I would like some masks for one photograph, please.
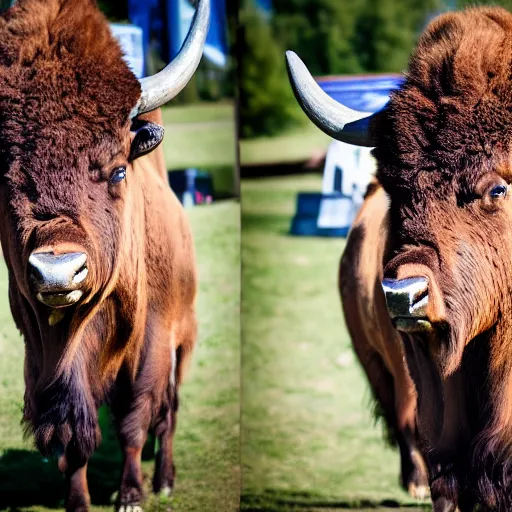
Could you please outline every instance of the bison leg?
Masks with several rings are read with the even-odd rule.
[[[171,398],[170,409],[166,415],[160,418],[155,429],[155,433],[159,444],[155,459],[155,470],[153,478],[153,489],[154,493],[159,493],[166,496],[170,494],[174,486],[175,470],[175,466],[173,460],[173,440],[176,428],[178,405],[178,401],[177,386],[172,384],[169,387],[169,394]]]
[[[407,402],[415,403],[415,396],[396,396],[399,394],[404,395],[407,382],[398,384],[386,367],[379,353],[367,343],[363,344],[354,343],[354,347],[370,383],[374,397],[377,403],[376,416],[382,416],[386,424],[390,441],[398,444],[401,457],[401,483],[404,489],[413,497],[423,499],[427,498],[430,493],[428,481],[428,472],[422,456],[417,447],[414,420],[404,421],[401,411],[411,409],[410,404],[406,407]],[[409,414],[413,419],[415,414]],[[405,381],[407,376],[403,376]]]
[[[117,512],[140,512],[144,495],[143,486],[143,477],[141,465],[142,450],[146,441],[149,427],[151,411],[151,399],[149,395],[143,394],[131,402],[127,414],[120,416],[119,410],[113,408],[119,427],[119,437],[124,460],[120,488],[117,500],[116,506]]]
[[[417,447],[414,433],[408,428],[402,430],[398,429],[396,435],[401,457],[401,483],[405,490],[413,497],[420,499],[425,499],[429,497],[430,493],[428,478],[428,471],[423,458]]]
[[[433,512],[468,512],[473,510],[474,503],[468,507],[463,500],[462,503],[458,503],[458,495],[459,491],[457,481],[453,475],[445,476],[435,479],[431,487],[431,491]]]
[[[136,512],[141,510],[141,504],[143,497],[143,479],[141,467],[141,459],[142,447],[137,447],[123,446],[124,461],[121,486],[117,502],[117,510],[120,512]]]
[[[153,492],[168,495],[172,491],[176,472],[173,460],[173,441],[176,428],[178,408],[179,403],[178,392],[179,386],[182,381],[184,372],[189,363],[193,344],[186,342],[194,339],[195,333],[195,324],[191,323],[191,332],[185,341],[177,349],[175,353],[175,359],[168,388],[169,406],[166,410],[162,409],[161,413],[155,424],[155,431],[159,444],[155,460],[155,470],[153,480]]]
[[[160,412],[154,422],[154,432],[158,440],[159,445],[155,460],[155,470],[153,480],[153,492],[168,495],[173,489],[176,472],[173,460],[173,440],[176,429],[179,399],[178,391],[190,362],[197,334],[197,330],[194,312],[192,310],[189,315],[184,318],[179,330],[180,334],[178,338],[173,338],[173,347],[177,347],[170,357],[173,361],[168,382],[167,391],[168,400],[165,407],[161,408]]]
[[[74,454],[67,452],[65,459],[61,458],[60,469],[64,471],[66,478],[66,512],[86,512],[89,510],[90,500],[88,489],[86,471],[87,473],[87,463],[83,464],[75,461]]]

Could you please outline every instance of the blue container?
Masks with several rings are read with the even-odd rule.
[[[402,75],[381,75],[353,77],[326,77],[318,78],[317,81],[322,89],[330,96],[334,99],[350,108],[364,112],[374,112],[379,110],[384,107],[388,100],[390,91],[399,88],[405,79]]]
[[[302,192],[297,195],[296,214],[291,222],[290,235],[302,236],[346,237],[350,229],[349,225],[332,228],[319,227],[318,222],[322,201],[326,199],[346,201],[348,197],[340,193],[326,194],[320,193]]]
[[[198,170],[193,168],[182,170],[174,170],[168,172],[169,184],[176,195],[183,205],[187,207],[200,204],[208,204],[214,201],[214,193],[213,180],[210,173]]]

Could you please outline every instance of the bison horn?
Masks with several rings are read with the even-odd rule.
[[[324,92],[314,79],[301,59],[293,51],[286,51],[287,67],[290,81],[296,98],[304,112],[318,128],[335,139],[354,145],[372,147],[376,147],[376,141],[370,129],[376,115],[353,110],[339,103]]]
[[[185,87],[192,77],[198,66],[203,52],[204,45],[209,28],[210,20],[210,0],[199,0],[189,32],[178,55],[161,71],[154,75],[146,77],[140,80],[142,92],[139,100],[130,117],[154,110],[171,100]]]

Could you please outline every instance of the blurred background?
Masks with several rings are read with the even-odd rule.
[[[342,313],[338,292],[338,265],[352,221],[362,203],[364,193],[376,166],[369,150],[333,141],[310,122],[297,104],[288,81],[284,51],[295,50],[327,94],[357,110],[373,112],[385,106],[390,91],[401,84],[409,56],[423,28],[436,14],[481,2],[453,0],[242,0],[238,33],[240,64],[240,130],[242,229],[242,511],[314,511],[357,510],[388,511],[392,509],[431,510],[431,504],[414,501],[399,486],[399,452],[385,444],[382,426],[374,422],[367,382],[354,355]],[[511,9],[512,1],[489,1]]]
[[[235,511],[239,507],[240,473],[239,439],[240,379],[240,212],[236,155],[234,38],[236,10],[223,0],[211,0],[212,19],[205,52],[198,70],[185,90],[162,109],[166,132],[163,145],[170,184],[187,209],[193,232],[197,256],[200,286],[197,305],[199,340],[190,371],[181,392],[174,457],[177,469],[176,489],[170,498],[159,498],[150,495],[144,507],[145,512],[172,510],[176,512]],[[0,511],[46,512],[62,509],[65,490],[64,482],[54,459],[46,460],[34,449],[32,439],[24,439],[21,425],[24,386],[23,377],[24,345],[12,319],[8,301],[8,274],[0,255]],[[178,51],[185,37],[193,15],[195,2],[180,0],[101,0],[97,3],[107,16],[134,73],[139,77],[159,71]],[[121,455],[107,408],[101,408],[100,415],[103,441],[91,460],[87,470],[93,512],[112,510],[120,479]],[[143,467],[146,488],[150,490],[155,445],[150,441],[145,447]],[[1,1],[0,8],[7,8],[11,2]]]

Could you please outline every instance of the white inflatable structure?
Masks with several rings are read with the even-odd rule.
[[[368,185],[376,169],[376,163],[371,153],[371,148],[360,147],[337,141],[332,141],[327,152],[324,170],[322,191],[323,197],[321,201],[317,224],[319,229],[344,229],[348,230],[361,206]]]

